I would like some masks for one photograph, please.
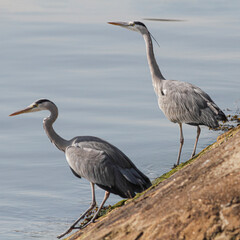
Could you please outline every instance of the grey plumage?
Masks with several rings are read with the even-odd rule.
[[[54,130],[52,126],[58,116],[58,110],[56,105],[52,102],[46,99],[42,99],[35,102],[25,109],[15,112],[9,116],[12,116],[24,113],[46,110],[50,111],[50,116],[44,119],[43,124],[46,133],[51,141],[57,148],[65,153],[67,161],[74,175],[80,178],[82,177],[87,179],[90,183],[92,191],[92,202],[90,206],[74,223],[66,232],[65,232],[57,237],[60,238],[69,233],[84,216],[96,206],[95,191],[94,186],[95,184],[105,190],[105,196],[98,210],[88,224],[84,225],[84,227],[95,220],[98,214],[111,192],[125,198],[129,198],[134,197],[136,193],[144,190],[151,186],[149,178],[142,173],[123,152],[111,144],[99,138],[90,136],[83,136],[75,137],[70,140],[66,140],[59,136]]]
[[[151,35],[146,26],[140,22],[108,22],[111,24],[123,27],[141,33],[145,41],[146,47],[147,58],[152,78],[153,87],[158,99],[158,105],[168,119],[173,122],[179,124],[180,130],[180,146],[177,161],[177,166],[180,161],[181,152],[184,140],[182,130],[182,124],[184,123],[197,126],[197,135],[193,150],[192,157],[195,155],[198,139],[201,131],[199,125],[204,125],[213,128],[219,127],[218,120],[227,121],[225,114],[220,109],[213,101],[208,94],[199,88],[189,83],[173,80],[166,80],[163,76],[159,68],[154,55]]]
[[[68,163],[72,170],[78,177],[82,177],[99,186],[105,190],[118,195],[124,198],[134,197],[136,192],[144,191],[149,184],[149,180],[144,174],[140,172],[127,156],[117,148],[109,143],[99,138],[87,136],[73,138],[72,143],[66,150],[65,153]]]
[[[222,112],[209,96],[208,94],[207,94],[199,88],[189,83],[185,82],[170,80],[166,80],[161,83],[161,88],[155,90],[158,97],[158,102],[159,106],[169,120],[175,123],[184,123],[192,125],[205,125],[209,127],[214,128],[219,126],[217,119],[221,117],[221,115],[225,116]]]

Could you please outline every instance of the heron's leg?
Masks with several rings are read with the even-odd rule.
[[[178,156],[177,163],[176,165],[179,165],[180,159],[182,148],[184,141],[183,133],[182,128],[182,123],[179,123],[180,131],[180,144]]]
[[[103,200],[97,211],[91,220],[92,221],[90,221],[82,227],[80,228],[83,229],[84,228],[91,223],[93,223],[98,215],[98,214],[102,208],[108,198],[110,194],[110,192],[106,191],[105,190],[105,195]]]
[[[58,236],[56,237],[60,239],[61,238],[72,231],[80,220],[84,218],[88,212],[89,213],[96,205],[95,192],[95,187],[94,183],[92,183],[90,182],[92,193],[92,201],[90,207],[75,221],[65,232]]]
[[[195,154],[198,141],[201,131],[201,129],[198,125],[197,128],[197,134],[195,142],[193,151],[191,157],[192,158]]]

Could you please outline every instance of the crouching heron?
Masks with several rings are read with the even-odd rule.
[[[50,111],[50,116],[44,119],[43,124],[46,133],[50,140],[57,148],[65,153],[67,161],[74,175],[80,178],[82,177],[86,179],[90,182],[92,193],[92,201],[90,206],[70,227],[66,232],[65,232],[57,237],[60,238],[72,231],[80,220],[84,218],[96,205],[95,192],[94,186],[97,185],[105,191],[105,195],[103,200],[97,211],[89,223],[83,226],[84,227],[95,220],[99,212],[111,193],[117,194],[123,198],[131,198],[135,196],[135,194],[144,190],[151,186],[149,178],[142,173],[122,151],[108,142],[96,137],[90,136],[81,136],[75,137],[70,140],[65,140],[57,134],[53,128],[53,124],[58,116],[58,108],[54,103],[46,99],[42,99],[35,102],[26,108],[22,110],[12,113],[10,116],[21,114],[46,110]]]

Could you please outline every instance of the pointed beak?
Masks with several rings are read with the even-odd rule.
[[[18,111],[17,111],[9,115],[9,116],[13,116],[21,114],[26,113],[32,112],[33,106],[30,106],[22,110]]]
[[[119,26],[124,27],[128,27],[129,25],[129,23],[127,22],[108,22],[108,24],[116,25]]]

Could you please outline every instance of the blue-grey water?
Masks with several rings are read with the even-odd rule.
[[[237,112],[240,106],[240,80],[239,76],[240,54],[240,19],[239,14],[240,2],[236,0],[230,2],[226,0],[194,1],[157,1],[153,0],[145,1],[130,0],[118,1],[34,0],[13,1],[0,1],[0,107],[1,111],[0,120],[1,134],[0,155],[0,239],[8,240],[37,239],[46,240],[53,239],[69,226],[89,204],[91,200],[90,186],[86,180],[74,177],[68,167],[64,154],[50,143],[42,128],[42,119],[49,113],[45,112],[22,115],[10,118],[9,114],[26,106],[40,98],[47,98],[55,102],[59,108],[59,118],[55,124],[56,131],[67,140],[78,135],[91,135],[100,137],[114,144],[127,154],[140,169],[152,179],[169,170],[176,161],[179,144],[179,130],[177,125],[168,121],[158,107],[152,85],[146,58],[144,42],[140,34],[107,24],[107,21],[121,21],[138,20],[143,21],[160,44],[160,49],[155,43],[155,54],[163,74],[168,79],[175,79],[190,82],[204,89],[227,114]],[[183,148],[182,162],[190,157],[197,129],[190,126],[184,126],[185,143]],[[203,127],[197,152],[215,140],[219,133]],[[162,22],[142,20],[145,18],[169,18],[185,20],[180,22]],[[112,204],[119,200],[117,196],[111,195],[107,203]],[[101,201],[104,193],[101,189],[97,189],[97,201]]]

